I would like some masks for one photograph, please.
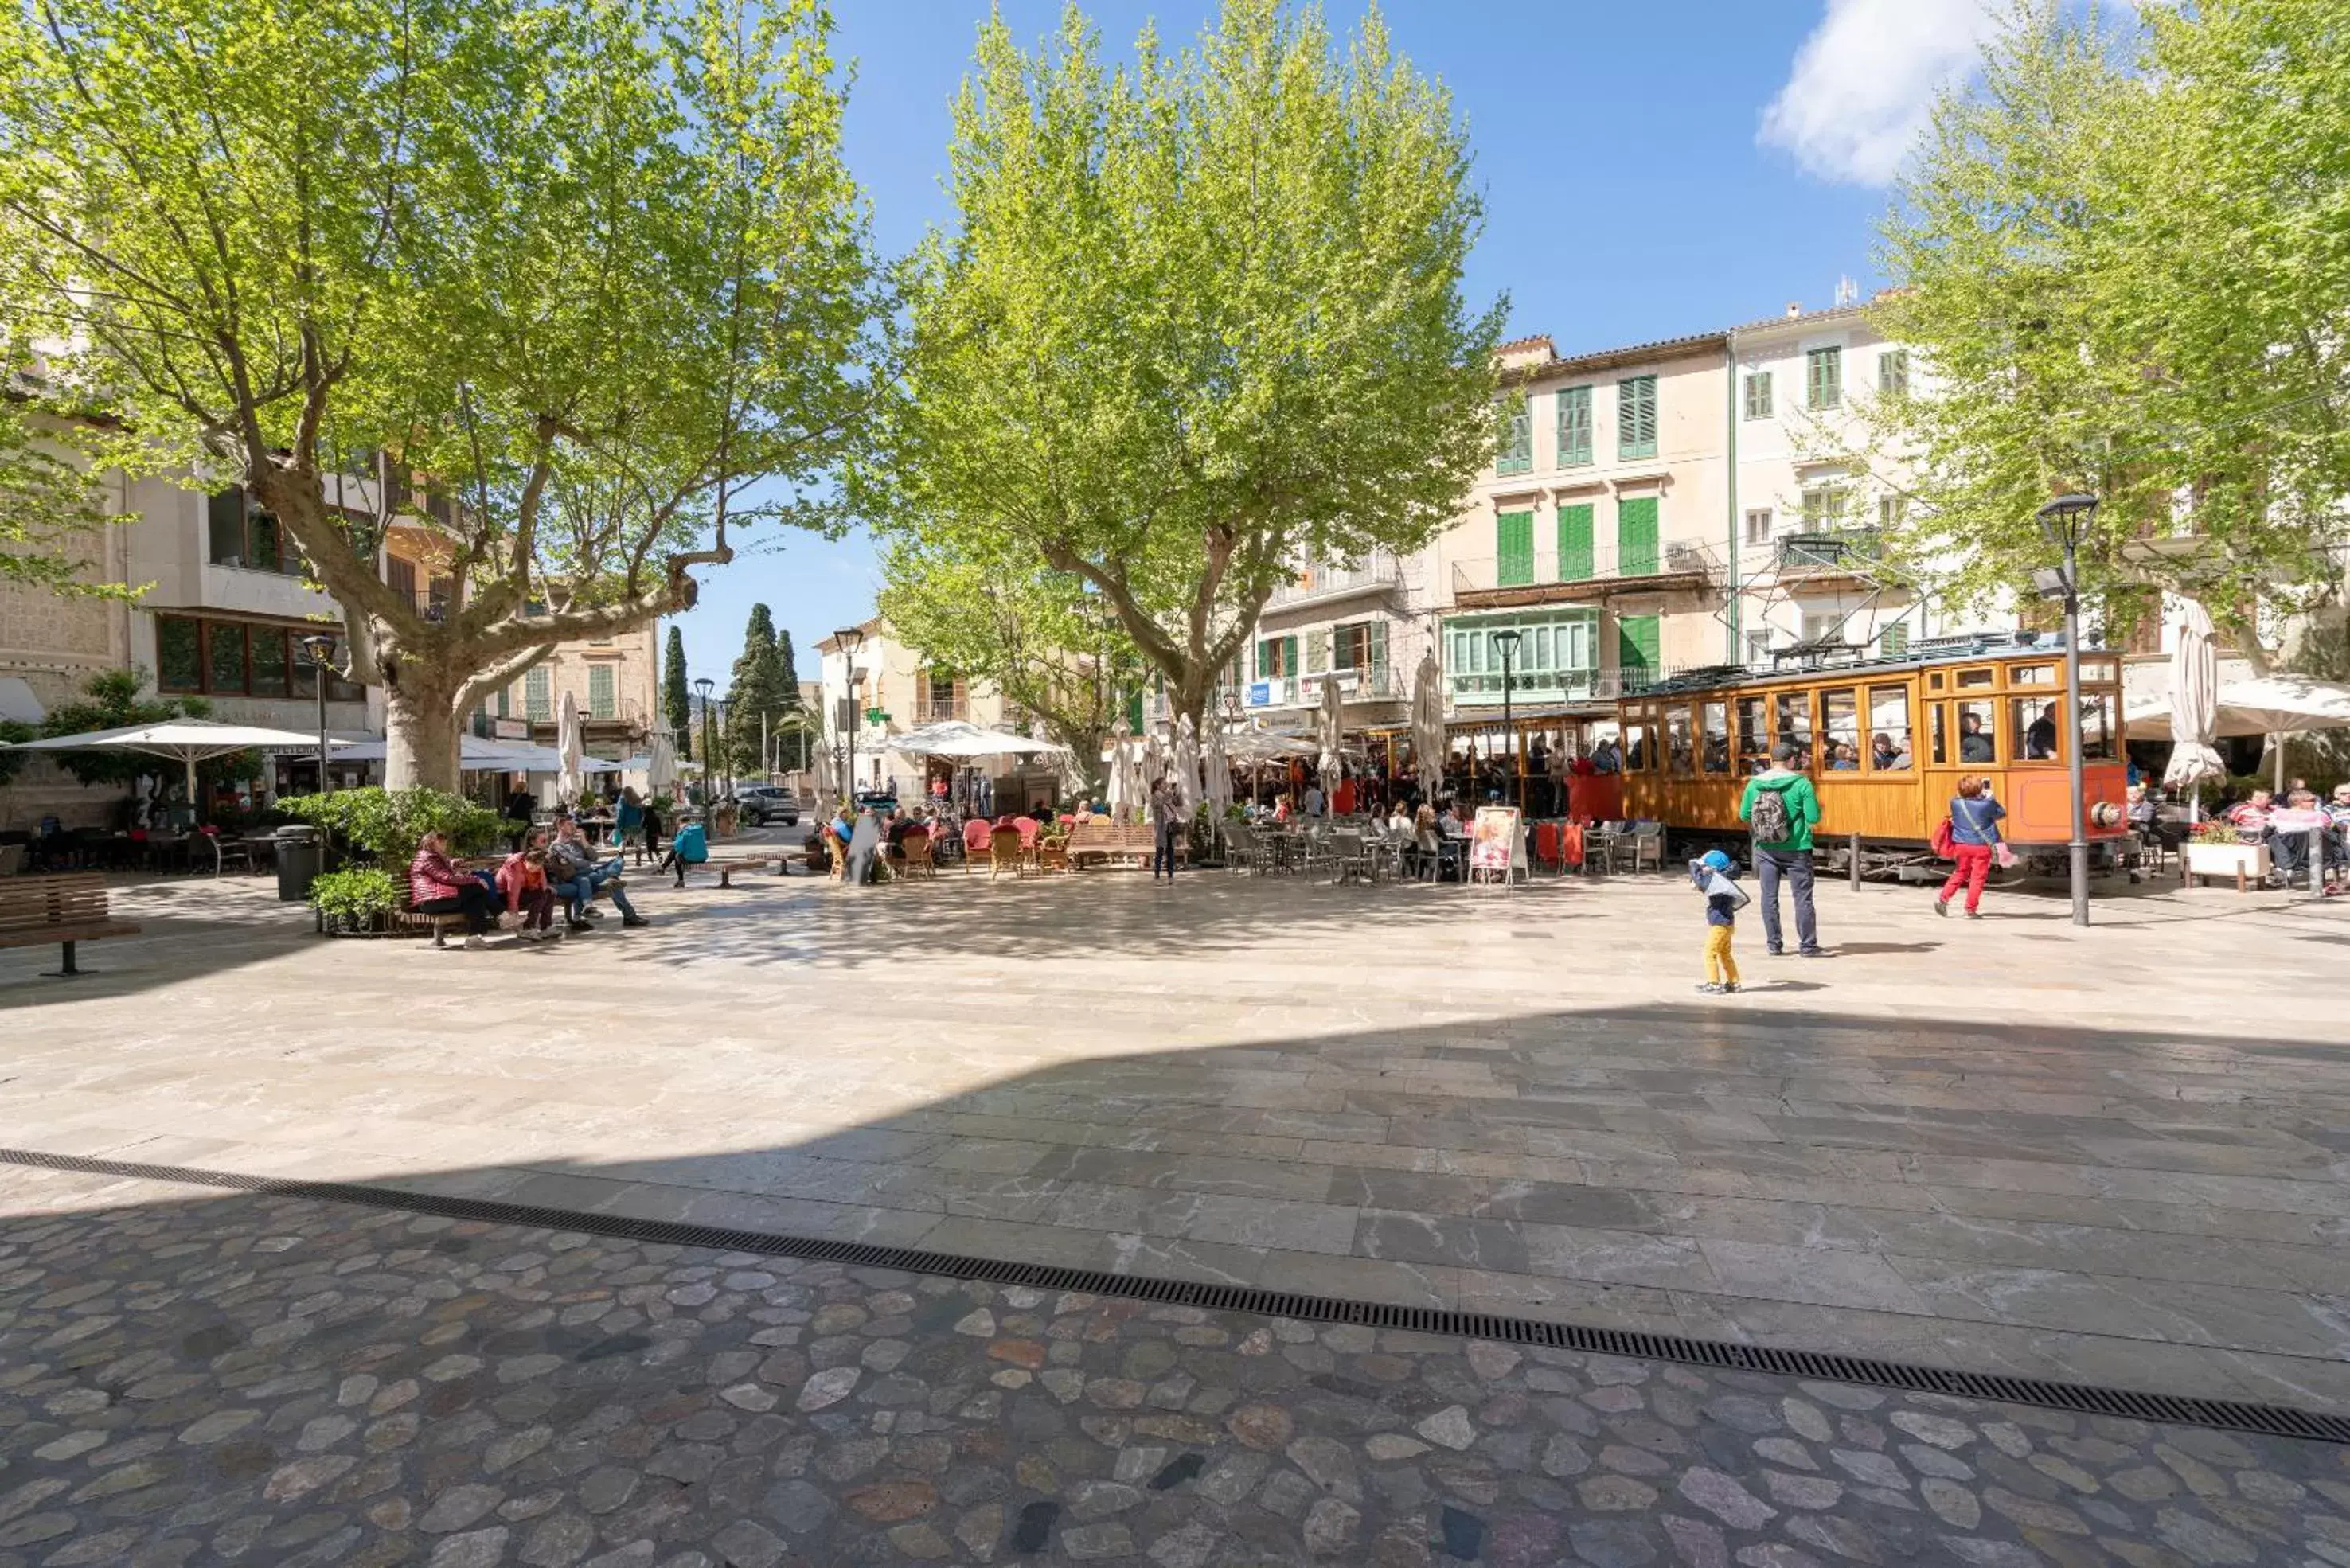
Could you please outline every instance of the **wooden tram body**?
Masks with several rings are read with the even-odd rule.
[[[2068,736],[2062,722],[2065,674],[2063,649],[1984,639],[1924,647],[1908,656],[1765,672],[1728,670],[1693,674],[1656,684],[1620,701],[1627,815],[1661,821],[1678,840],[1744,836],[1737,808],[1747,779],[1766,768],[1776,747],[1788,739],[1806,748],[1823,813],[1814,836],[1827,848],[1859,837],[1865,847],[1922,849],[1943,817],[1963,775],[1984,777],[2009,815],[2002,827],[2022,854],[2060,852],[2070,839],[2066,745],[2083,746],[2085,833],[2101,857],[2126,833],[2119,659],[2108,652],[2082,653],[2081,727]]]

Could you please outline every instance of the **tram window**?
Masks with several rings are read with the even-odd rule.
[[[1957,684],[1960,689],[1991,688],[1995,682],[1994,671],[1990,667],[1960,670],[1957,674]]]
[[[1948,762],[1946,729],[1948,710],[1946,703],[1937,701],[1929,705],[1931,759],[1935,766],[1946,765]]]
[[[1908,687],[1899,685],[1881,685],[1869,688],[1870,768],[1874,772],[1906,771],[1912,766],[1911,741]]]
[[[1703,772],[1710,774],[1727,774],[1731,770],[1728,704],[1722,701],[1713,701],[1700,704],[1701,766]]]
[[[1690,716],[1689,709],[1684,705],[1676,704],[1664,711],[1664,731],[1669,771],[1678,776],[1694,772]]]
[[[1859,725],[1856,691],[1848,688],[1824,691],[1821,694],[1825,745],[1824,766],[1831,772],[1857,772],[1861,767]]]
[[[1749,774],[1760,774],[1771,765],[1769,732],[1767,726],[1766,700],[1761,697],[1744,697],[1738,700],[1738,743],[1741,772]]]
[[[1994,708],[1991,701],[1986,700],[1958,702],[1959,760],[1961,764],[1990,764],[1995,761],[1993,735]]]
[[[2114,721],[2114,694],[2109,691],[2090,691],[2084,695],[2081,704],[2081,754],[2085,762],[2115,760],[2117,753]]]
[[[1652,771],[1654,766],[1653,725],[1644,722],[1633,722],[1625,725],[1627,740],[1625,768],[1627,773]]]
[[[2056,701],[2036,696],[2010,700],[2013,728],[2010,757],[2028,762],[2058,760],[2060,710]]]
[[[2022,665],[2012,667],[2009,672],[2009,685],[2013,686],[2050,686],[2057,683],[2056,670],[2053,665]]]
[[[1794,745],[1804,753],[1807,766],[1813,752],[1814,741],[1811,693],[1805,691],[1779,694],[1775,701],[1775,745]]]
[[[2082,666],[2082,678],[2085,685],[2111,684],[2116,680],[2116,668],[2112,661],[2104,659],[2084,659]]]
[[[1940,671],[1933,671],[1929,674],[1929,685],[1930,690],[1938,691],[1944,690],[1946,680],[1945,674]]]

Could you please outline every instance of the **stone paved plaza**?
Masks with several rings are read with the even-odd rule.
[[[87,981],[36,981],[55,954],[0,954],[0,1146],[258,1175],[358,1180],[532,1204],[1817,1350],[2350,1411],[2349,916],[2267,895],[2117,889],[2079,933],[2057,897],[1996,892],[1984,922],[1936,921],[1918,891],[1822,889],[1828,960],[1764,960],[1751,917],[1739,932],[1751,992],[1697,997],[1697,900],[1664,877],[1543,886],[1506,896],[1201,875],[1170,891],[1132,875],[998,885],[951,875],[934,885],[846,891],[804,878],[639,894],[656,927],[533,950],[318,940],[258,882],[156,884],[118,897],[149,935],[86,950]],[[2350,1475],[2334,1449],[1770,1380],[855,1273],[0,1165],[0,1563],[322,1561],[834,1563],[1135,1554],[1164,1564],[1303,1561],[1319,1552],[1386,1562],[2350,1563]]]

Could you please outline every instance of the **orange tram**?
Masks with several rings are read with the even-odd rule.
[[[1829,859],[1857,847],[1863,870],[1885,870],[1922,856],[1962,776],[1984,777],[2009,815],[2002,826],[2026,863],[2061,861],[2070,836],[2067,745],[2079,744],[2084,763],[2085,826],[2094,861],[2110,869],[2126,829],[2119,659],[2108,652],[2082,652],[2078,730],[2068,735],[2063,723],[2065,670],[2062,644],[1970,638],[1919,645],[1905,656],[1765,672],[1730,668],[1677,675],[1619,701],[1627,816],[1661,821],[1677,845],[1746,839],[1737,810],[1747,777],[1762,771],[1782,742],[1803,747],[1822,808],[1814,843]]]

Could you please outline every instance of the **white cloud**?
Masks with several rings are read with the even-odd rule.
[[[1825,179],[1871,185],[1888,183],[1929,119],[1937,89],[1968,74],[1980,56],[1981,44],[1996,27],[1999,15],[1981,0],[1828,0],[1825,16],[1797,51],[1788,80],[1764,112],[1759,140],[1791,152],[1806,170]]]

